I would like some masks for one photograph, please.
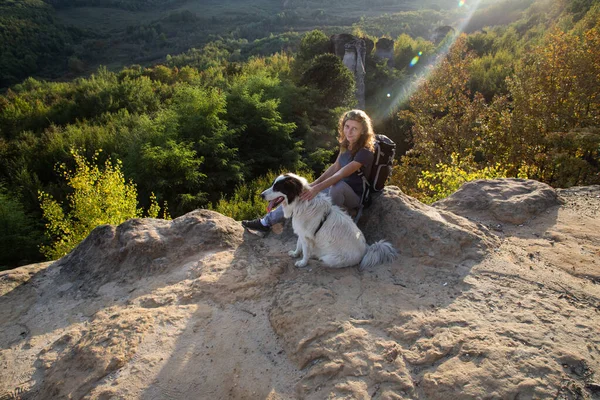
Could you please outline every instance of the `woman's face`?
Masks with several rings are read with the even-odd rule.
[[[353,147],[360,137],[362,133],[363,128],[362,123],[357,121],[351,120],[347,120],[344,125],[344,134],[350,145],[350,147]]]

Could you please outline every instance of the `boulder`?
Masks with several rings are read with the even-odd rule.
[[[452,195],[433,204],[435,208],[451,212],[457,215],[474,217],[484,221],[517,224],[521,224],[552,207],[559,205],[560,201],[555,190],[548,185],[534,180],[516,179],[477,180],[469,182],[464,184]]]

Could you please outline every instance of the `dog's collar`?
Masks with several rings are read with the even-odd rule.
[[[321,229],[325,222],[327,218],[330,214],[331,212],[331,208],[322,218],[318,227],[315,232],[314,231],[313,237],[316,236],[317,232]]]

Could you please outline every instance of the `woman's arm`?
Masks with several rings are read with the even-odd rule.
[[[310,200],[316,196],[319,192],[335,184],[344,178],[352,174],[361,168],[363,164],[357,161],[352,161],[344,167],[335,172],[325,179],[321,179],[331,168],[331,167],[316,181],[311,184],[311,188],[303,192],[300,196],[301,199],[306,200]]]
[[[312,187],[327,179],[333,175],[340,170],[341,167],[339,161],[340,154],[338,154],[338,156],[335,161],[326,171],[321,174],[321,176],[311,183],[310,186]]]

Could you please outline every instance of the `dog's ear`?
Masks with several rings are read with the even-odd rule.
[[[286,178],[281,182],[283,186],[281,192],[286,194],[288,204],[290,204],[294,201],[296,197],[300,195],[304,189],[302,182],[294,177],[290,176],[286,176]]]

